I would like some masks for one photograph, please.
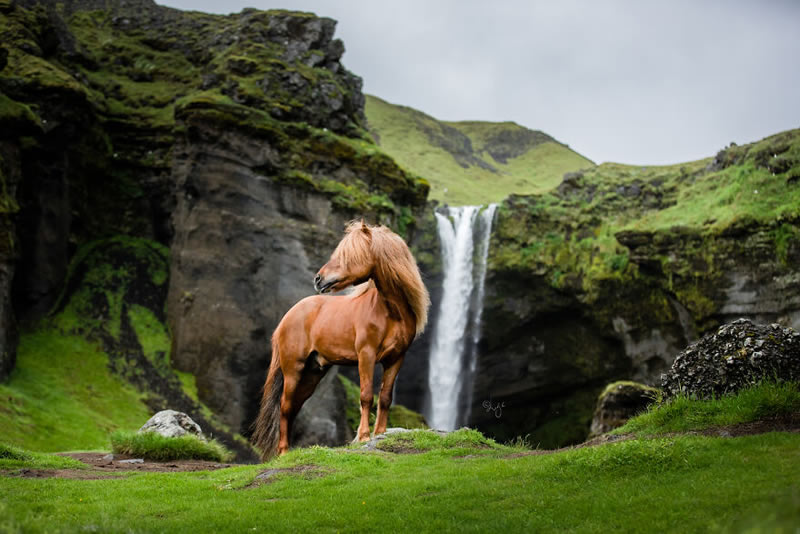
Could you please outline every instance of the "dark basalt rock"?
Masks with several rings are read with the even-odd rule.
[[[657,397],[658,389],[642,384],[629,381],[619,381],[608,385],[598,398],[597,404],[590,428],[590,438],[606,433],[621,426],[629,419],[645,410]]]
[[[714,333],[707,335],[678,354],[670,371],[662,376],[662,386],[666,399],[681,394],[704,399],[734,392],[763,380],[800,381],[800,334],[793,329],[776,324],[758,325],[746,319],[740,319],[724,325]]]

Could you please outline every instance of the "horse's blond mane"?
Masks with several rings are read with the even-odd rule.
[[[405,298],[416,318],[416,336],[420,335],[424,330],[427,323],[430,300],[428,292],[423,282],[416,262],[404,240],[385,226],[366,225],[361,221],[354,221],[347,226],[345,236],[337,247],[334,253],[345,266],[370,262],[374,262],[374,276],[381,288],[399,295]]]

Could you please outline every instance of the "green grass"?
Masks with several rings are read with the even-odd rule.
[[[227,462],[233,458],[233,454],[218,442],[213,439],[206,441],[192,435],[186,435],[178,437],[165,437],[154,432],[138,433],[118,430],[111,435],[112,452],[157,461],[164,461],[186,459],[191,459]]]
[[[267,464],[196,473],[136,474],[113,480],[43,480],[0,477],[0,491],[4,496],[0,518],[0,530],[40,532],[89,530],[147,532],[182,532],[194,530],[229,532],[255,531],[284,532],[466,531],[549,532],[687,532],[728,531],[759,526],[769,532],[792,528],[800,518],[800,435],[775,433],[734,439],[691,437],[626,442],[547,455],[510,455],[504,450],[465,456],[440,447],[420,454],[370,454],[317,447],[296,450]],[[257,474],[266,469],[284,469],[266,483],[250,486]]]
[[[35,532],[109,531],[158,532],[212,531],[327,532],[421,531],[598,532],[793,532],[800,519],[800,434],[776,432],[733,439],[687,435],[638,439],[547,454],[530,451],[524,444],[500,445],[473,430],[463,429],[443,437],[423,429],[386,438],[383,449],[415,453],[366,452],[355,446],[336,449],[317,447],[295,449],[267,464],[235,467],[212,472],[140,474],[105,480],[30,479],[0,476],[0,530]],[[752,413],[762,417],[796,408],[798,387],[763,384],[717,405],[716,413]],[[708,411],[706,402],[684,400],[681,418],[698,418]],[[6,446],[0,450],[17,462],[33,466],[30,453]],[[670,420],[652,422],[652,427],[664,431],[673,428]],[[256,478],[264,470],[272,474],[266,481]]]
[[[560,182],[564,173],[591,166],[592,162],[544,134],[531,131],[514,123],[462,122],[442,122],[411,108],[391,104],[367,94],[365,110],[371,131],[377,134],[381,147],[403,167],[427,179],[431,183],[430,198],[453,205],[482,204],[501,201],[511,193],[524,194],[541,193],[551,189]],[[495,159],[491,153],[509,153],[509,158]],[[467,139],[472,150],[465,150],[464,143]]]
[[[8,382],[0,386],[0,439],[7,443],[38,451],[89,450],[108,449],[108,436],[113,430],[140,426],[152,415],[142,401],[142,395],[121,379],[108,371],[108,357],[97,344],[75,335],[65,335],[54,328],[43,327],[33,332],[23,332],[19,343],[17,364]]]
[[[0,443],[0,469],[26,468],[43,469],[86,469],[87,465],[77,460],[67,457],[58,456],[51,454],[34,452],[22,449],[18,447]]]
[[[753,387],[743,390],[733,395],[726,395],[712,400],[696,400],[683,395],[662,403],[657,403],[650,406],[647,411],[630,420],[623,426],[613,431],[614,434],[634,433],[639,436],[650,436],[667,433],[695,431],[715,427],[740,424],[800,412],[800,388],[797,383],[787,382],[780,383],[770,382],[763,382]]]

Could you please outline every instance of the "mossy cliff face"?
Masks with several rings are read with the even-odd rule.
[[[71,259],[88,241],[120,235],[142,237],[169,247],[171,260],[166,320],[173,336],[170,365],[196,373],[199,399],[206,402],[234,431],[247,428],[256,408],[269,359],[268,338],[281,315],[298,299],[310,293],[312,275],[324,262],[340,238],[345,220],[360,217],[390,225],[411,239],[415,235],[416,218],[427,198],[427,182],[401,169],[366,135],[360,79],[341,66],[342,42],[333,38],[335,22],[303,13],[247,10],[229,17],[177,11],[143,0],[112,2],[85,0],[66,3],[0,0],[0,31],[5,67],[0,73],[0,152],[3,177],[1,233],[13,246],[0,245],[0,311],[32,324],[50,310],[61,292]],[[3,327],[2,348],[13,348],[13,329]]]
[[[730,146],[714,158],[670,167],[639,167],[605,164],[565,176],[562,184],[550,194],[510,198],[499,207],[491,243],[481,346],[471,423],[500,437],[531,433],[531,441],[551,446],[584,439],[596,396],[605,384],[615,379],[632,379],[654,385],[676,356],[689,342],[723,322],[742,316],[761,322],[776,322],[797,328],[800,323],[800,133],[794,129],[747,146]],[[500,419],[481,407],[483,400],[506,403]]]

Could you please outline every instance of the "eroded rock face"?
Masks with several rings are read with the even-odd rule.
[[[722,326],[716,332],[707,335],[678,354],[670,370],[662,376],[662,386],[666,399],[680,394],[703,399],[734,392],[764,380],[800,381],[800,333],[793,329],[776,324],[758,325],[746,319],[740,319]]]
[[[598,398],[591,424],[589,437],[591,438],[608,432],[623,425],[630,418],[642,412],[657,398],[658,389],[631,381],[620,381],[608,385]]]

